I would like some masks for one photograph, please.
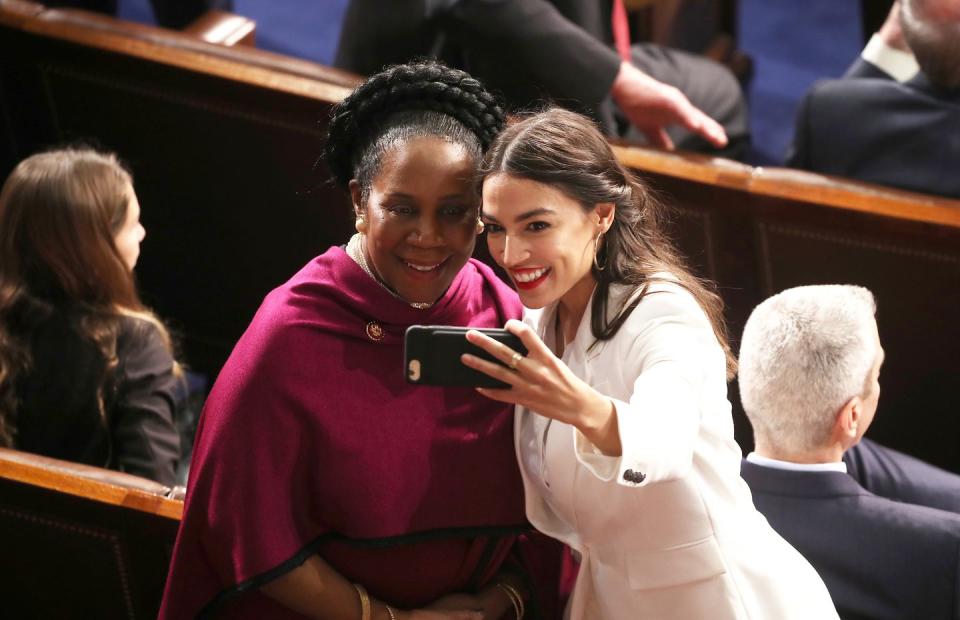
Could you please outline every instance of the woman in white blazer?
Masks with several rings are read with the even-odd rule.
[[[573,620],[703,619],[816,620],[838,617],[823,582],[806,560],[773,531],[753,505],[748,488],[739,476],[741,452],[735,441],[726,385],[736,366],[725,339],[720,298],[688,272],[657,225],[657,205],[647,189],[623,168],[600,133],[582,116],[554,108],[509,127],[490,148],[483,172],[483,212],[491,255],[509,273],[527,310],[524,322],[512,321],[506,325],[529,349],[525,356],[474,331],[467,337],[508,365],[503,367],[466,354],[464,363],[512,385],[511,390],[479,389],[490,398],[517,403],[516,445],[525,485],[528,518],[538,529],[568,544],[580,555],[582,565],[566,615]]]

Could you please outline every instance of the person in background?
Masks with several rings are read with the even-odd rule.
[[[741,453],[735,439],[726,382],[736,366],[727,344],[720,297],[688,271],[661,230],[659,206],[649,189],[624,168],[591,120],[567,110],[551,109],[510,126],[491,147],[482,169],[482,214],[491,255],[510,276],[525,307],[524,322],[509,321],[505,327],[520,338],[529,352],[526,356],[473,330],[467,338],[506,364],[507,368],[466,354],[464,363],[510,385],[510,389],[478,389],[495,401],[517,404],[516,447],[525,486],[528,519],[541,531],[568,544],[581,556],[581,566],[567,614],[572,620],[825,619],[837,617],[824,584],[807,561],[774,532],[752,504],[749,490],[739,474]]]
[[[872,294],[863,287],[836,285],[793,287],[766,300],[753,311],[745,327],[740,350],[740,389],[744,408],[753,427],[756,449],[742,462],[742,474],[750,486],[755,503],[773,527],[811,562],[824,580],[842,617],[861,619],[960,618],[960,514],[875,496],[849,475],[843,456],[859,443],[874,419],[880,394],[879,376],[884,357],[874,316],[875,304]]]
[[[849,474],[862,486],[872,493],[890,499],[949,511],[960,514],[960,475],[945,470],[909,455],[890,448],[864,437],[858,443],[844,453],[843,460]]]
[[[792,167],[951,198],[960,198],[960,176],[955,173],[960,165],[960,141],[955,139],[960,117],[960,3],[955,0],[905,0],[894,5],[887,21],[843,79],[821,81],[814,85],[801,102],[797,116],[795,133],[787,164]]]
[[[139,300],[133,274],[145,233],[131,178],[114,155],[86,149],[65,149],[34,155],[18,164],[0,191],[0,445],[52,457],[123,471],[173,486],[180,449],[175,426],[182,374],[173,357],[169,332]]]
[[[207,615],[235,618],[320,618],[334,620],[423,620],[538,617],[554,618],[548,599],[535,600],[527,561],[552,562],[528,553],[522,486],[512,446],[512,409],[465,388],[423,387],[406,383],[402,348],[405,329],[414,323],[493,327],[521,314],[516,296],[488,267],[470,258],[480,226],[475,173],[484,152],[502,126],[504,115],[499,103],[479,82],[463,72],[428,62],[395,66],[370,78],[332,110],[324,156],[336,182],[350,193],[357,232],[344,247],[331,247],[268,295],[218,377],[201,416],[185,507],[159,617],[169,620]],[[544,541],[545,554],[555,551],[557,571],[561,549]]]
[[[668,148],[703,151],[734,156],[742,155],[749,141],[746,106],[740,87],[730,70],[706,58],[652,44],[630,45],[626,11],[622,0],[457,0],[446,2],[350,0],[334,63],[337,67],[364,74],[377,72],[383,65],[429,54],[471,72],[505,97],[510,108],[522,110],[547,98],[556,104],[593,115],[608,135]]]

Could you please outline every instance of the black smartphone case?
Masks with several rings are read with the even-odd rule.
[[[469,353],[502,365],[500,361],[466,340],[466,332],[470,329],[476,329],[505,344],[514,350],[524,355],[528,352],[518,337],[502,329],[474,328],[443,326],[425,326],[413,325],[405,331],[405,355],[404,372],[409,383],[424,385],[462,387],[483,387],[504,388],[508,385],[464,365],[460,358],[462,354]]]

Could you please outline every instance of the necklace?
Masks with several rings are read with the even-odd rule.
[[[366,260],[362,246],[363,242],[363,235],[357,233],[352,236],[347,245],[346,249],[348,256],[356,262],[364,272],[368,274],[371,278],[392,295],[415,309],[426,309],[432,306],[434,302],[409,302],[403,299],[379,280],[373,273]]]
[[[546,457],[546,451],[548,436],[553,420],[552,418],[548,418],[542,432],[540,444],[540,475],[546,487],[550,487]],[[555,344],[554,349],[557,357],[562,359],[565,348],[565,338],[560,319],[560,306],[558,304],[554,319],[554,332]]]
[[[560,309],[559,303],[555,314],[554,327],[555,348],[557,357],[562,359],[565,349],[565,337],[560,318]]]

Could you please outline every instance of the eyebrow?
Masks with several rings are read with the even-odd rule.
[[[413,201],[417,200],[416,196],[401,192],[388,192],[384,195],[388,198],[399,198]],[[463,198],[464,196],[469,194],[469,192],[460,192],[458,193],[452,193],[440,197],[439,200],[447,200]]]
[[[527,219],[541,215],[550,215],[555,214],[554,210],[544,207],[534,209],[520,214],[515,218],[514,222],[520,222]],[[484,218],[496,223],[500,223],[498,219],[483,211],[480,215]]]

